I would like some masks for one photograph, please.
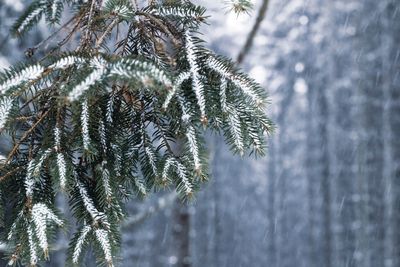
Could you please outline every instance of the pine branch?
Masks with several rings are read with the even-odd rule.
[[[0,100],[0,132],[2,131],[7,121],[11,111],[13,104],[13,99],[8,97],[6,97]]]
[[[216,55],[203,46],[204,41],[198,37],[199,26],[206,20],[205,9],[185,0],[172,5],[151,3],[142,9],[127,0],[107,0],[100,4],[95,1],[83,2],[62,0],[37,0],[29,7],[15,26],[17,34],[25,33],[43,18],[50,24],[62,21],[63,6],[71,6],[72,18],[42,42],[32,48],[32,52],[46,44],[68,27],[72,27],[61,42],[44,56],[39,62],[16,66],[0,74],[0,129],[11,136],[14,146],[0,167],[0,194],[9,194],[13,198],[3,198],[2,206],[10,207],[13,218],[4,221],[8,237],[0,240],[15,248],[9,263],[27,263],[35,266],[48,259],[53,233],[65,224],[55,206],[55,195],[59,190],[68,197],[78,228],[68,247],[68,265],[79,266],[85,250],[91,246],[100,264],[113,267],[120,240],[120,226],[136,224],[167,205],[162,199],[155,206],[123,223],[125,202],[133,195],[145,197],[155,190],[173,189],[182,200],[191,200],[203,181],[208,180],[208,162],[204,135],[208,129],[217,134],[222,133],[233,152],[263,154],[265,147],[265,135],[271,132],[272,124],[264,112],[267,96],[263,88],[241,71],[229,60]],[[119,39],[119,32],[126,32],[126,36],[116,43],[109,40],[115,28]],[[74,48],[66,53],[60,50],[67,44]],[[74,34],[79,38],[78,46],[72,42]]]

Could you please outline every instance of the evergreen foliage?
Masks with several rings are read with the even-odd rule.
[[[61,192],[67,196],[78,227],[69,247],[69,265],[80,265],[84,252],[91,245],[99,261],[99,266],[114,266],[120,240],[119,226],[124,217],[124,202],[132,195],[145,196],[155,190],[173,187],[183,199],[191,199],[201,183],[208,180],[206,145],[204,139],[206,129],[224,135],[232,150],[242,155],[246,153],[263,154],[265,149],[265,135],[271,132],[272,124],[265,114],[266,93],[257,83],[236,68],[229,60],[216,55],[205,47],[197,32],[206,18],[205,9],[186,1],[152,1],[148,6],[141,8],[127,0],[82,1],[64,0],[39,0],[33,2],[13,27],[13,32],[20,35],[29,31],[43,16],[48,23],[60,22],[63,8],[68,5],[74,14],[67,24],[72,27],[66,38],[43,57],[29,64],[16,66],[0,74],[0,132],[12,136],[13,147],[6,159],[0,163],[0,187],[3,207],[9,208],[12,213],[2,219],[7,233],[1,238],[10,248],[10,266],[19,262],[32,266],[49,258],[49,245],[57,230],[66,226],[55,205],[56,193]],[[74,34],[79,40],[79,46],[73,51],[66,51],[64,46]],[[108,43],[110,35],[119,40],[116,44]]]
[[[243,12],[247,13],[252,9],[253,5],[252,1],[250,0],[229,0],[227,1],[229,5],[231,10],[232,10],[236,13],[243,13]]]

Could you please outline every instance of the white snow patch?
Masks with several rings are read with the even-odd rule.
[[[260,34],[255,37],[254,42],[255,46],[264,46],[268,44],[268,37],[267,37],[263,35]]]
[[[345,31],[347,35],[352,36],[354,36],[355,35],[357,31],[355,27],[354,26],[351,26],[347,27]]]
[[[0,71],[9,67],[10,65],[9,61],[4,57],[2,56],[0,56]]]
[[[13,8],[15,11],[20,12],[24,9],[24,5],[21,0],[4,0],[5,5],[6,5]]]
[[[304,15],[299,18],[299,23],[302,25],[307,25],[309,21],[309,18],[306,16]]]
[[[256,80],[257,82],[261,84],[264,83],[267,75],[267,71],[265,67],[261,65],[255,65],[250,71],[250,76]]]
[[[295,69],[296,73],[302,73],[304,71],[305,67],[303,63],[301,62],[297,62],[295,65]]]
[[[295,80],[294,88],[295,92],[301,95],[302,95],[306,94],[308,90],[308,86],[306,82],[303,78],[299,78]]]

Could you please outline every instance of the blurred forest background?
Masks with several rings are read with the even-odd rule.
[[[400,9],[400,0],[257,0],[252,14],[237,16],[233,13],[228,13],[222,1],[194,1],[206,6],[211,23],[202,30],[210,48],[236,59],[258,17],[260,7],[267,7],[265,16],[254,39],[253,45],[243,59],[242,66],[269,91],[271,102],[268,112],[276,124],[275,134],[270,137],[267,157],[256,159],[242,159],[231,154],[218,138],[210,136],[209,145],[211,152],[213,178],[190,205],[182,205],[171,192],[162,193],[145,200],[136,200],[129,204],[130,217],[123,226],[123,248],[121,254],[121,266],[158,267],[250,267],[400,267]],[[11,39],[7,31],[28,0],[0,0],[0,69],[24,59],[24,52],[47,36],[52,30],[43,25],[23,40]],[[64,266],[67,237],[60,235],[50,266]],[[7,139],[3,136],[0,143],[0,154],[8,151]],[[96,266],[88,255],[87,266]],[[66,205],[60,198],[60,207]]]

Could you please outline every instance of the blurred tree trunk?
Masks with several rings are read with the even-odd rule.
[[[309,266],[313,266],[317,267],[321,266],[332,267],[332,238],[331,189],[329,173],[330,164],[328,154],[328,125],[329,119],[327,94],[326,88],[330,75],[328,68],[331,59],[325,53],[329,46],[329,42],[325,38],[315,44],[313,37],[321,34],[321,30],[327,29],[326,20],[322,11],[312,7],[324,5],[324,0],[314,0],[309,3],[310,10],[306,13],[310,21],[306,25],[308,29],[308,42],[305,46],[307,50],[304,54],[304,70],[300,73],[308,86],[307,91],[307,102],[308,106],[307,123],[307,146],[305,151],[307,175],[309,215],[309,232],[310,237],[308,246],[310,251]]]
[[[385,158],[384,167],[384,171],[386,186],[386,206],[388,210],[387,215],[389,222],[387,226],[388,231],[386,235],[385,251],[388,251],[385,260],[385,266],[389,267],[400,266],[400,232],[398,228],[400,224],[400,133],[400,50],[399,46],[400,42],[400,11],[399,13],[400,3],[396,0],[388,0],[383,15],[386,28],[384,38],[382,43],[386,45],[382,51],[387,55],[384,58],[385,66],[383,74],[383,79],[386,83],[384,90],[385,105],[384,108],[384,154]]]
[[[309,108],[308,123],[307,144],[308,144],[306,153],[307,159],[309,201],[310,237],[310,242],[309,246],[311,251],[310,260],[310,266],[322,266],[331,267],[331,230],[331,198],[329,174],[329,166],[327,144],[327,127],[326,123],[328,118],[327,105],[325,94],[325,90],[319,86],[315,85],[315,79],[310,77],[311,81],[308,93]],[[326,77],[317,76],[325,81]]]
[[[276,231],[277,227],[276,210],[276,190],[277,188],[276,183],[277,179],[276,164],[277,163],[276,158],[276,152],[274,143],[270,139],[269,152],[270,155],[268,159],[268,179],[267,177],[268,183],[267,182],[268,189],[267,194],[268,200],[267,205],[268,213],[267,211],[268,223],[268,227],[267,234],[265,237],[267,243],[268,241],[268,248],[267,252],[268,258],[268,263],[272,266],[277,266],[277,254]]]
[[[328,31],[326,35],[330,43],[327,55],[332,62],[329,71],[329,80],[325,89],[327,93],[329,119],[328,137],[330,141],[329,150],[329,157],[330,167],[329,177],[332,181],[333,222],[333,266],[357,266],[355,259],[357,255],[356,238],[356,232],[359,225],[356,218],[357,206],[359,198],[355,182],[357,175],[357,165],[356,150],[357,144],[356,91],[353,87],[357,82],[358,77],[355,76],[354,51],[352,45],[355,40],[355,36],[347,32],[348,27],[354,27],[354,17],[350,14],[356,10],[356,1],[339,0],[334,2],[327,1]]]
[[[174,259],[174,266],[179,267],[191,267],[192,265],[191,263],[192,261],[190,253],[190,231],[191,219],[189,211],[187,206],[179,199],[177,199],[174,204],[172,216],[173,232],[172,231],[173,239],[173,244],[174,252],[173,254],[176,258],[176,262]]]
[[[380,2],[369,0],[363,2],[357,16],[359,18],[358,29],[357,29],[359,53],[358,67],[361,75],[358,85],[359,89],[360,120],[359,155],[359,183],[362,184],[365,191],[361,193],[364,216],[365,219],[361,222],[364,229],[363,233],[364,238],[359,245],[364,251],[362,257],[364,260],[363,266],[367,267],[384,266],[384,242],[385,228],[384,213],[385,209],[384,200],[384,192],[383,165],[384,158],[383,151],[383,120],[382,120],[384,101],[383,97],[385,88],[382,73],[383,69],[382,52],[386,50],[386,43],[382,43],[382,36],[387,29],[383,26],[385,18],[383,13],[386,5],[385,1]]]

